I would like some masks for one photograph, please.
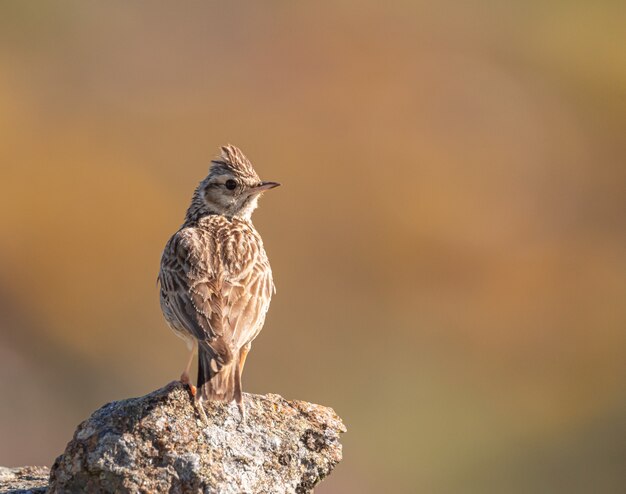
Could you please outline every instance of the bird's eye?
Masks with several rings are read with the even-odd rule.
[[[234,180],[233,179],[229,179],[224,184],[226,188],[230,190],[234,190],[237,186],[237,182]]]

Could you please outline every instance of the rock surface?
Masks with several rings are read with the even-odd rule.
[[[205,403],[209,425],[202,422],[186,387],[176,381],[146,396],[110,403],[98,410],[78,427],[64,454],[57,459],[51,470],[49,493],[76,492],[111,493],[115,492],[224,493],[309,493],[317,483],[329,474],[343,456],[338,434],[346,430],[341,420],[332,409],[299,401],[288,401],[277,395],[245,395],[246,421],[242,424],[237,406],[233,403]]]
[[[9,468],[0,466],[0,494],[42,494],[46,492],[46,486],[48,485],[49,469],[46,467],[27,467]]]

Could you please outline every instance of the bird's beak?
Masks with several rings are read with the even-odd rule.
[[[280,186],[281,184],[277,182],[265,181],[261,182],[257,185],[251,189],[251,192],[255,194],[274,188]]]

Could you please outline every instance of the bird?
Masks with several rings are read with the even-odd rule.
[[[270,264],[261,237],[253,225],[251,217],[263,193],[280,185],[278,182],[262,181],[249,160],[239,148],[229,144],[221,147],[221,154],[211,161],[208,174],[195,189],[182,226],[171,237],[164,248],[157,281],[160,286],[160,305],[166,321],[170,328],[187,343],[190,355],[180,379],[190,390],[203,418],[207,422],[203,406],[206,401],[236,402],[244,422],[245,414],[242,391],[242,372],[253,341],[262,329],[275,287]],[[197,389],[191,383],[189,373],[196,349],[198,353]]]

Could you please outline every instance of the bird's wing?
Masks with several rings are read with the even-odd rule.
[[[246,254],[241,256],[239,265],[242,269],[230,273],[222,286],[222,295],[223,327],[234,347],[239,348],[253,340],[261,329],[270,301],[274,288],[271,269],[260,239],[255,236],[250,236],[240,243],[239,249]],[[242,258],[248,261],[241,262]]]
[[[233,358],[224,338],[223,317],[223,298],[221,294],[221,281],[219,275],[211,267],[211,248],[194,229],[183,229],[176,233],[170,240],[163,254],[159,276],[162,304],[171,322],[179,328],[185,330],[198,340],[201,345],[208,347],[216,361],[218,367],[225,365]]]

